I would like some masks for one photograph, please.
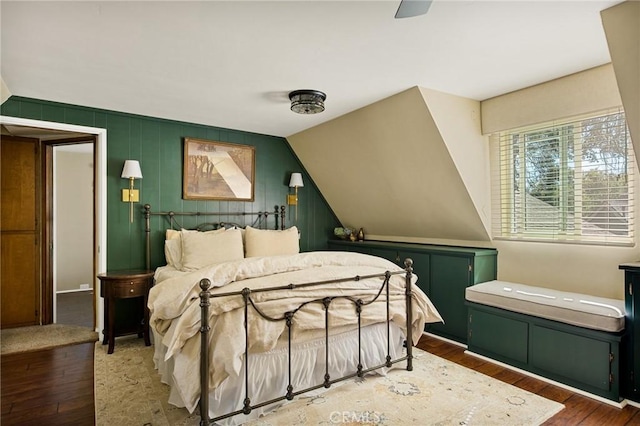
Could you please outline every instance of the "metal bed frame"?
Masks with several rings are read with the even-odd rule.
[[[285,400],[290,400],[301,394],[324,387],[329,388],[335,383],[357,377],[363,377],[366,373],[401,362],[406,360],[408,372],[413,370],[412,359],[411,325],[413,321],[413,315],[411,303],[413,294],[412,289],[413,261],[409,258],[404,261],[405,270],[329,280],[295,284],[289,284],[256,290],[245,288],[241,291],[210,294],[211,281],[206,278],[199,281],[201,317],[200,382],[201,388],[199,405],[200,425],[205,426],[239,414],[249,414],[254,409],[259,408]],[[209,357],[208,336],[210,329],[208,322],[210,299],[229,296],[242,297],[244,301],[245,347],[244,356],[245,378],[245,396],[242,409],[223,414],[210,419],[209,412]],[[248,391],[249,365],[249,334],[247,326],[249,307],[267,321],[285,321],[288,332],[288,384],[286,394],[272,399],[252,405]],[[294,316],[307,305],[314,303],[322,303],[325,313],[325,372],[323,382],[303,389],[294,389],[292,385],[291,345],[292,343],[291,332]],[[250,297],[254,294],[270,291],[292,290],[314,286],[327,286],[338,283],[368,279],[377,277],[384,278],[376,296],[367,301],[349,296],[336,296],[306,301],[293,310],[285,312],[280,317],[271,317],[263,313]],[[358,363],[356,371],[337,378],[331,378],[329,374],[329,319],[331,303],[337,299],[347,299],[353,304],[357,318],[358,340]],[[361,359],[361,315],[362,309],[378,300],[384,292],[386,300],[387,350],[386,360],[378,365],[363,370]],[[392,275],[405,275],[406,330],[407,336],[404,343],[406,355],[396,359],[391,359],[389,281]],[[229,213],[215,212],[211,213],[195,212],[151,212],[151,206],[147,203],[144,207],[146,242],[146,256],[147,268],[150,269],[150,216],[165,216],[171,227],[180,226],[176,221],[175,216],[258,216],[251,225],[260,224],[271,215],[275,215],[275,229],[284,229],[285,206],[276,206],[273,212],[245,212]],[[220,222],[213,224],[200,224],[198,228],[211,225],[222,227],[231,223]]]
[[[406,270],[339,279],[278,286],[256,290],[245,288],[241,291],[211,294],[209,290],[211,283],[207,278],[200,280],[201,333],[200,368],[201,389],[199,406],[200,410],[200,426],[209,425],[223,419],[240,414],[249,414],[252,410],[285,400],[291,400],[296,396],[322,387],[329,388],[332,384],[355,377],[362,377],[366,373],[407,360],[407,370],[412,372],[412,347],[411,338],[412,310],[411,306],[413,261],[409,258],[404,261]],[[242,409],[209,419],[209,358],[208,335],[210,328],[208,324],[210,298],[236,296],[244,298],[245,350],[244,355],[245,377],[245,396]],[[285,321],[288,332],[288,383],[286,395],[252,405],[248,391],[249,387],[248,382],[249,373],[248,359],[249,335],[247,326],[249,306],[263,318],[268,321]],[[306,305],[312,303],[321,303],[325,311],[325,373],[323,382],[300,390],[294,390],[292,385],[291,348],[291,328],[295,314]],[[251,297],[252,294],[269,291],[290,290],[313,286],[329,285],[341,282],[356,281],[384,276],[384,281],[375,297],[367,301],[349,296],[335,296],[312,300],[302,303],[295,310],[284,312],[281,317],[274,318],[263,313],[256,305]],[[358,321],[358,363],[356,371],[341,377],[332,379],[329,374],[329,316],[331,302],[337,299],[347,299],[353,303]],[[363,307],[376,301],[381,295],[384,289],[386,297],[387,352],[386,362],[363,370],[361,359],[361,314]],[[407,338],[404,345],[407,351],[405,356],[392,360],[390,354],[390,321],[389,282],[390,276],[405,273],[405,290]]]

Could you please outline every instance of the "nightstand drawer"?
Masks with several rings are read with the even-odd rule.
[[[119,282],[115,282],[111,283],[111,296],[117,298],[121,298],[138,297],[146,295],[148,291],[148,280],[131,280],[129,281]]]

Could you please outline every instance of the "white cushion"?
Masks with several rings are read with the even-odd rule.
[[[257,257],[295,254],[299,253],[299,236],[297,228],[294,226],[285,230],[266,230],[258,229],[247,226],[245,230],[245,257]]]
[[[191,271],[199,269],[209,265],[230,261],[243,259],[244,255],[241,231],[236,229],[223,230],[225,229],[207,232],[197,232],[185,230],[181,231],[182,249],[182,271]]]
[[[578,293],[573,293],[503,281],[494,280],[469,287],[464,291],[466,300],[503,309],[592,329],[614,332],[623,330],[625,326],[625,309],[623,300],[597,297]]]

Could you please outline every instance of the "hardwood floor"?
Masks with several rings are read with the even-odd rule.
[[[539,380],[464,353],[464,348],[430,336],[424,335],[420,341],[418,347],[433,354],[487,375],[544,397],[564,404],[566,408],[543,424],[547,425],[581,425],[585,426],[622,425],[640,425],[640,409],[629,405],[620,410],[616,408],[557,386]]]
[[[46,350],[2,356],[0,379],[1,416],[0,423],[4,425],[33,425],[37,424],[60,425],[94,425],[93,342]],[[422,349],[441,357],[563,404],[567,407],[544,424],[547,425],[640,425],[640,409],[630,406],[618,409],[564,389],[465,354],[462,347],[425,335],[417,345]]]
[[[94,425],[94,372],[93,367],[94,343],[85,343],[46,350],[4,355],[0,362],[0,383],[1,417],[0,422],[3,426],[14,425]]]

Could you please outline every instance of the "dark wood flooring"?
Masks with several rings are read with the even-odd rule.
[[[0,379],[1,425],[34,425],[38,424],[57,425],[94,425],[93,343],[82,344],[20,354],[11,354],[2,357]],[[547,421],[544,425],[640,425],[640,409],[630,406],[619,409],[564,389],[465,354],[462,347],[425,335],[417,346],[436,355],[547,398],[564,404],[566,408]]]
[[[94,343],[85,343],[44,350],[4,355],[0,362],[0,391],[1,413],[0,423],[4,426],[13,425],[94,425],[94,371],[93,367],[94,351]]]

